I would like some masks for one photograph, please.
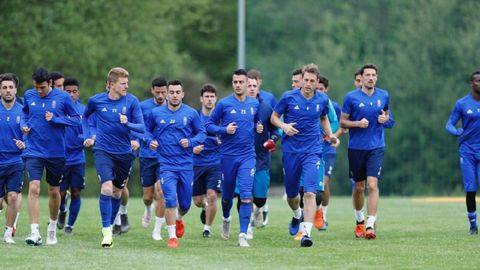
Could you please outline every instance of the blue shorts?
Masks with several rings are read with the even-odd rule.
[[[22,189],[23,183],[24,171],[24,167],[23,163],[17,163],[0,167],[0,197],[4,197],[6,193],[11,192],[15,192],[20,193]]]
[[[26,157],[25,160],[25,164],[29,180],[29,181],[36,180],[41,180],[43,175],[43,170],[46,169],[46,182],[51,186],[55,187],[59,186],[62,180],[65,169],[65,164],[66,160],[63,158],[50,158]]]
[[[85,187],[85,163],[80,163],[82,164],[67,165],[65,166],[65,170],[63,179],[60,185],[60,191],[65,192],[63,191],[67,191],[69,188],[73,188],[84,189]]]
[[[193,196],[205,195],[208,189],[214,190],[221,193],[222,183],[222,174],[220,165],[211,165],[209,166],[194,166],[193,194]]]
[[[375,177],[380,179],[381,175],[381,171],[384,157],[384,148],[376,148],[378,149],[366,150],[362,150],[348,149],[349,168],[350,176],[356,182],[365,181],[367,177]]]
[[[332,176],[333,171],[336,159],[336,154],[327,154],[323,156],[324,164],[324,175],[330,177]]]
[[[157,180],[157,176],[159,173],[160,166],[157,158],[139,158],[139,163],[140,175],[142,187],[152,187],[155,183]]]
[[[108,181],[112,181],[113,185],[122,190],[131,172],[135,156],[131,154],[112,154],[104,151],[98,150],[94,150],[94,159],[97,172],[99,179],[102,184]]]
[[[189,170],[181,171],[174,171],[162,170],[159,176],[159,180],[162,186],[163,191],[165,200],[166,208],[173,208],[177,207],[177,198],[179,207],[182,211],[186,211],[190,209],[192,197],[192,193],[193,171]]]
[[[222,157],[221,164],[223,179],[222,199],[228,201],[234,199],[235,188],[238,181],[238,187],[240,199],[251,199],[252,197],[253,184],[255,172],[256,161],[254,155],[249,156],[233,157]]]
[[[321,191],[320,192],[324,191],[324,174],[325,164],[323,159],[321,159],[320,167],[319,171],[317,187],[317,191]],[[300,178],[300,188],[303,192],[304,190],[304,176],[303,171]]]
[[[284,152],[282,158],[284,173],[284,180],[286,193],[288,198],[295,198],[299,193],[300,184],[302,173],[304,176],[304,192],[311,192],[315,193],[319,187],[319,179],[322,178],[322,189],[323,187],[323,174],[320,170],[323,163],[320,154],[314,153],[292,153]]]
[[[460,152],[460,163],[463,179],[464,192],[476,192],[477,188],[477,183],[480,179],[480,154],[470,153],[464,153]]]

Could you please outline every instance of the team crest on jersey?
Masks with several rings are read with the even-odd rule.
[[[251,107],[250,108],[251,115],[254,115],[254,109],[255,108]]]
[[[124,114],[125,115],[127,111],[127,110],[126,106],[123,106],[122,109],[122,114]]]
[[[320,109],[320,105],[318,103],[316,106],[316,112],[319,112]]]
[[[105,107],[100,111],[104,112],[107,112],[107,109]]]
[[[362,103],[360,103],[359,106],[359,108],[366,106]]]
[[[297,104],[294,108],[294,110],[299,110],[300,109],[298,105]]]
[[[232,109],[230,113],[231,114],[236,114],[237,113],[235,109]]]
[[[33,102],[29,105],[34,106],[36,106],[36,104],[37,103]]]
[[[45,108],[45,103],[42,103],[42,108]]]
[[[188,121],[187,118],[188,117],[183,117],[183,125],[186,126]]]
[[[377,101],[377,107],[381,107],[381,101],[379,98]]]
[[[373,102],[370,102],[370,106],[373,106]]]
[[[472,114],[473,112],[470,108],[467,112],[467,114]]]
[[[51,105],[53,109],[56,108],[56,100],[53,100],[52,103],[52,105]]]
[[[308,106],[307,105],[306,110],[309,111],[310,107]]]
[[[16,119],[16,123],[19,124],[20,122],[20,116],[17,116]]]

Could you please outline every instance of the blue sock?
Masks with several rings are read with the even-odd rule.
[[[112,226],[114,223],[114,222],[119,210],[121,202],[121,197],[117,199],[112,197],[111,206],[112,207],[111,220],[110,219]]]
[[[477,228],[477,215],[476,211],[472,212],[468,212],[468,217],[470,224],[471,228]]]
[[[223,198],[222,201],[222,207],[223,217],[225,218],[229,218],[230,216],[230,211],[232,207],[233,203],[233,201],[231,200],[225,201]]]
[[[247,233],[248,227],[249,224],[252,211],[251,203],[246,203],[242,202],[240,205],[239,217],[240,225],[240,233]]]
[[[102,222],[102,226],[105,228],[110,227],[111,223],[110,220],[112,213],[112,196],[101,194],[100,193],[99,205]]]
[[[73,226],[76,220],[80,210],[81,204],[81,198],[79,197],[72,197],[71,200],[69,208],[69,212],[70,211],[67,225],[71,227]]]
[[[61,212],[66,212],[66,201],[64,196],[62,199],[61,197],[61,201],[59,209]]]

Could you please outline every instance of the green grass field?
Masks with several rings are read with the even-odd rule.
[[[66,237],[61,230],[58,235],[59,244],[52,246],[30,247],[23,242],[29,230],[26,200],[22,203],[21,216],[16,237],[17,244],[11,246],[0,242],[0,269],[197,269],[288,269],[299,268],[316,269],[320,268],[331,269],[471,269],[478,267],[478,249],[480,242],[478,236],[467,236],[468,227],[464,203],[430,203],[414,202],[409,198],[381,198],[379,211],[377,240],[355,239],[353,234],[354,222],[350,197],[332,198],[329,210],[329,229],[325,232],[314,231],[312,235],[315,242],[313,248],[300,248],[299,243],[289,236],[287,226],[292,214],[285,201],[280,198],[269,199],[270,211],[270,221],[267,227],[254,231],[254,239],[249,241],[252,247],[247,249],[237,248],[238,219],[236,210],[232,210],[233,221],[231,240],[223,241],[220,236],[220,213],[218,211],[210,240],[202,238],[202,225],[199,219],[199,209],[193,207],[186,217],[186,232],[177,250],[166,249],[167,230],[162,230],[163,241],[154,241],[150,238],[153,222],[148,230],[141,227],[141,217],[143,213],[143,204],[139,198],[131,199],[129,205],[129,216],[132,227],[128,233],[114,239],[114,248],[105,250],[100,247],[101,235],[101,226],[98,207],[98,200],[92,198],[84,199],[80,215],[76,225],[73,236]],[[46,242],[47,198],[41,198],[41,231],[44,242]],[[4,224],[3,213],[0,222]]]

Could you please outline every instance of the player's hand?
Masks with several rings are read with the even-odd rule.
[[[285,123],[282,128],[283,131],[289,136],[293,136],[299,133],[299,131],[293,127],[297,123]]]
[[[380,111],[382,112],[378,117],[378,122],[381,124],[383,124],[389,120],[389,117],[387,113],[383,110]]]
[[[193,148],[193,153],[198,155],[199,154],[204,150],[204,145],[199,145]]]
[[[342,128],[342,132],[345,134],[349,133],[349,129],[347,128]]]
[[[276,145],[274,141],[275,140],[270,139],[266,141],[265,141],[263,145],[263,147],[269,151],[271,153],[273,153],[276,149]]]
[[[84,143],[84,147],[88,148],[92,147],[95,143],[95,139],[93,138],[89,138],[85,140]]]
[[[126,115],[120,114],[119,115],[120,119],[120,123],[125,125],[126,124],[128,123],[128,117]]]
[[[462,135],[464,131],[463,128],[458,128],[456,131],[456,136],[461,136]]]
[[[358,127],[363,128],[367,128],[369,124],[369,122],[366,118],[362,118],[359,122],[358,120],[357,123]]]
[[[189,147],[190,143],[189,139],[184,138],[180,140],[180,145],[181,143],[182,147],[187,148]]]
[[[45,112],[45,118],[47,122],[48,120],[48,122],[52,120],[53,116],[53,113],[48,111]]]
[[[227,129],[227,133],[231,135],[235,134],[236,130],[238,127],[235,122],[231,122],[233,123],[228,124]]]
[[[330,142],[332,147],[336,148],[338,147],[340,143],[340,139],[339,139],[333,135],[328,138],[325,139],[328,139],[326,140]]]
[[[154,140],[152,141],[151,141],[150,145],[150,149],[153,150],[157,150],[158,146],[159,146],[158,141]]]
[[[263,133],[264,127],[262,123],[261,122],[260,120],[258,123],[257,121],[256,128],[256,132],[259,134]]]
[[[22,128],[22,132],[26,135],[30,132],[31,128],[26,126],[25,126],[23,127]]]
[[[131,149],[134,151],[138,150],[140,146],[139,142],[135,140],[131,140],[130,143],[131,141]]]
[[[17,146],[17,148],[21,150],[25,148],[25,143],[23,141],[15,139],[12,140],[14,141],[16,146]]]

